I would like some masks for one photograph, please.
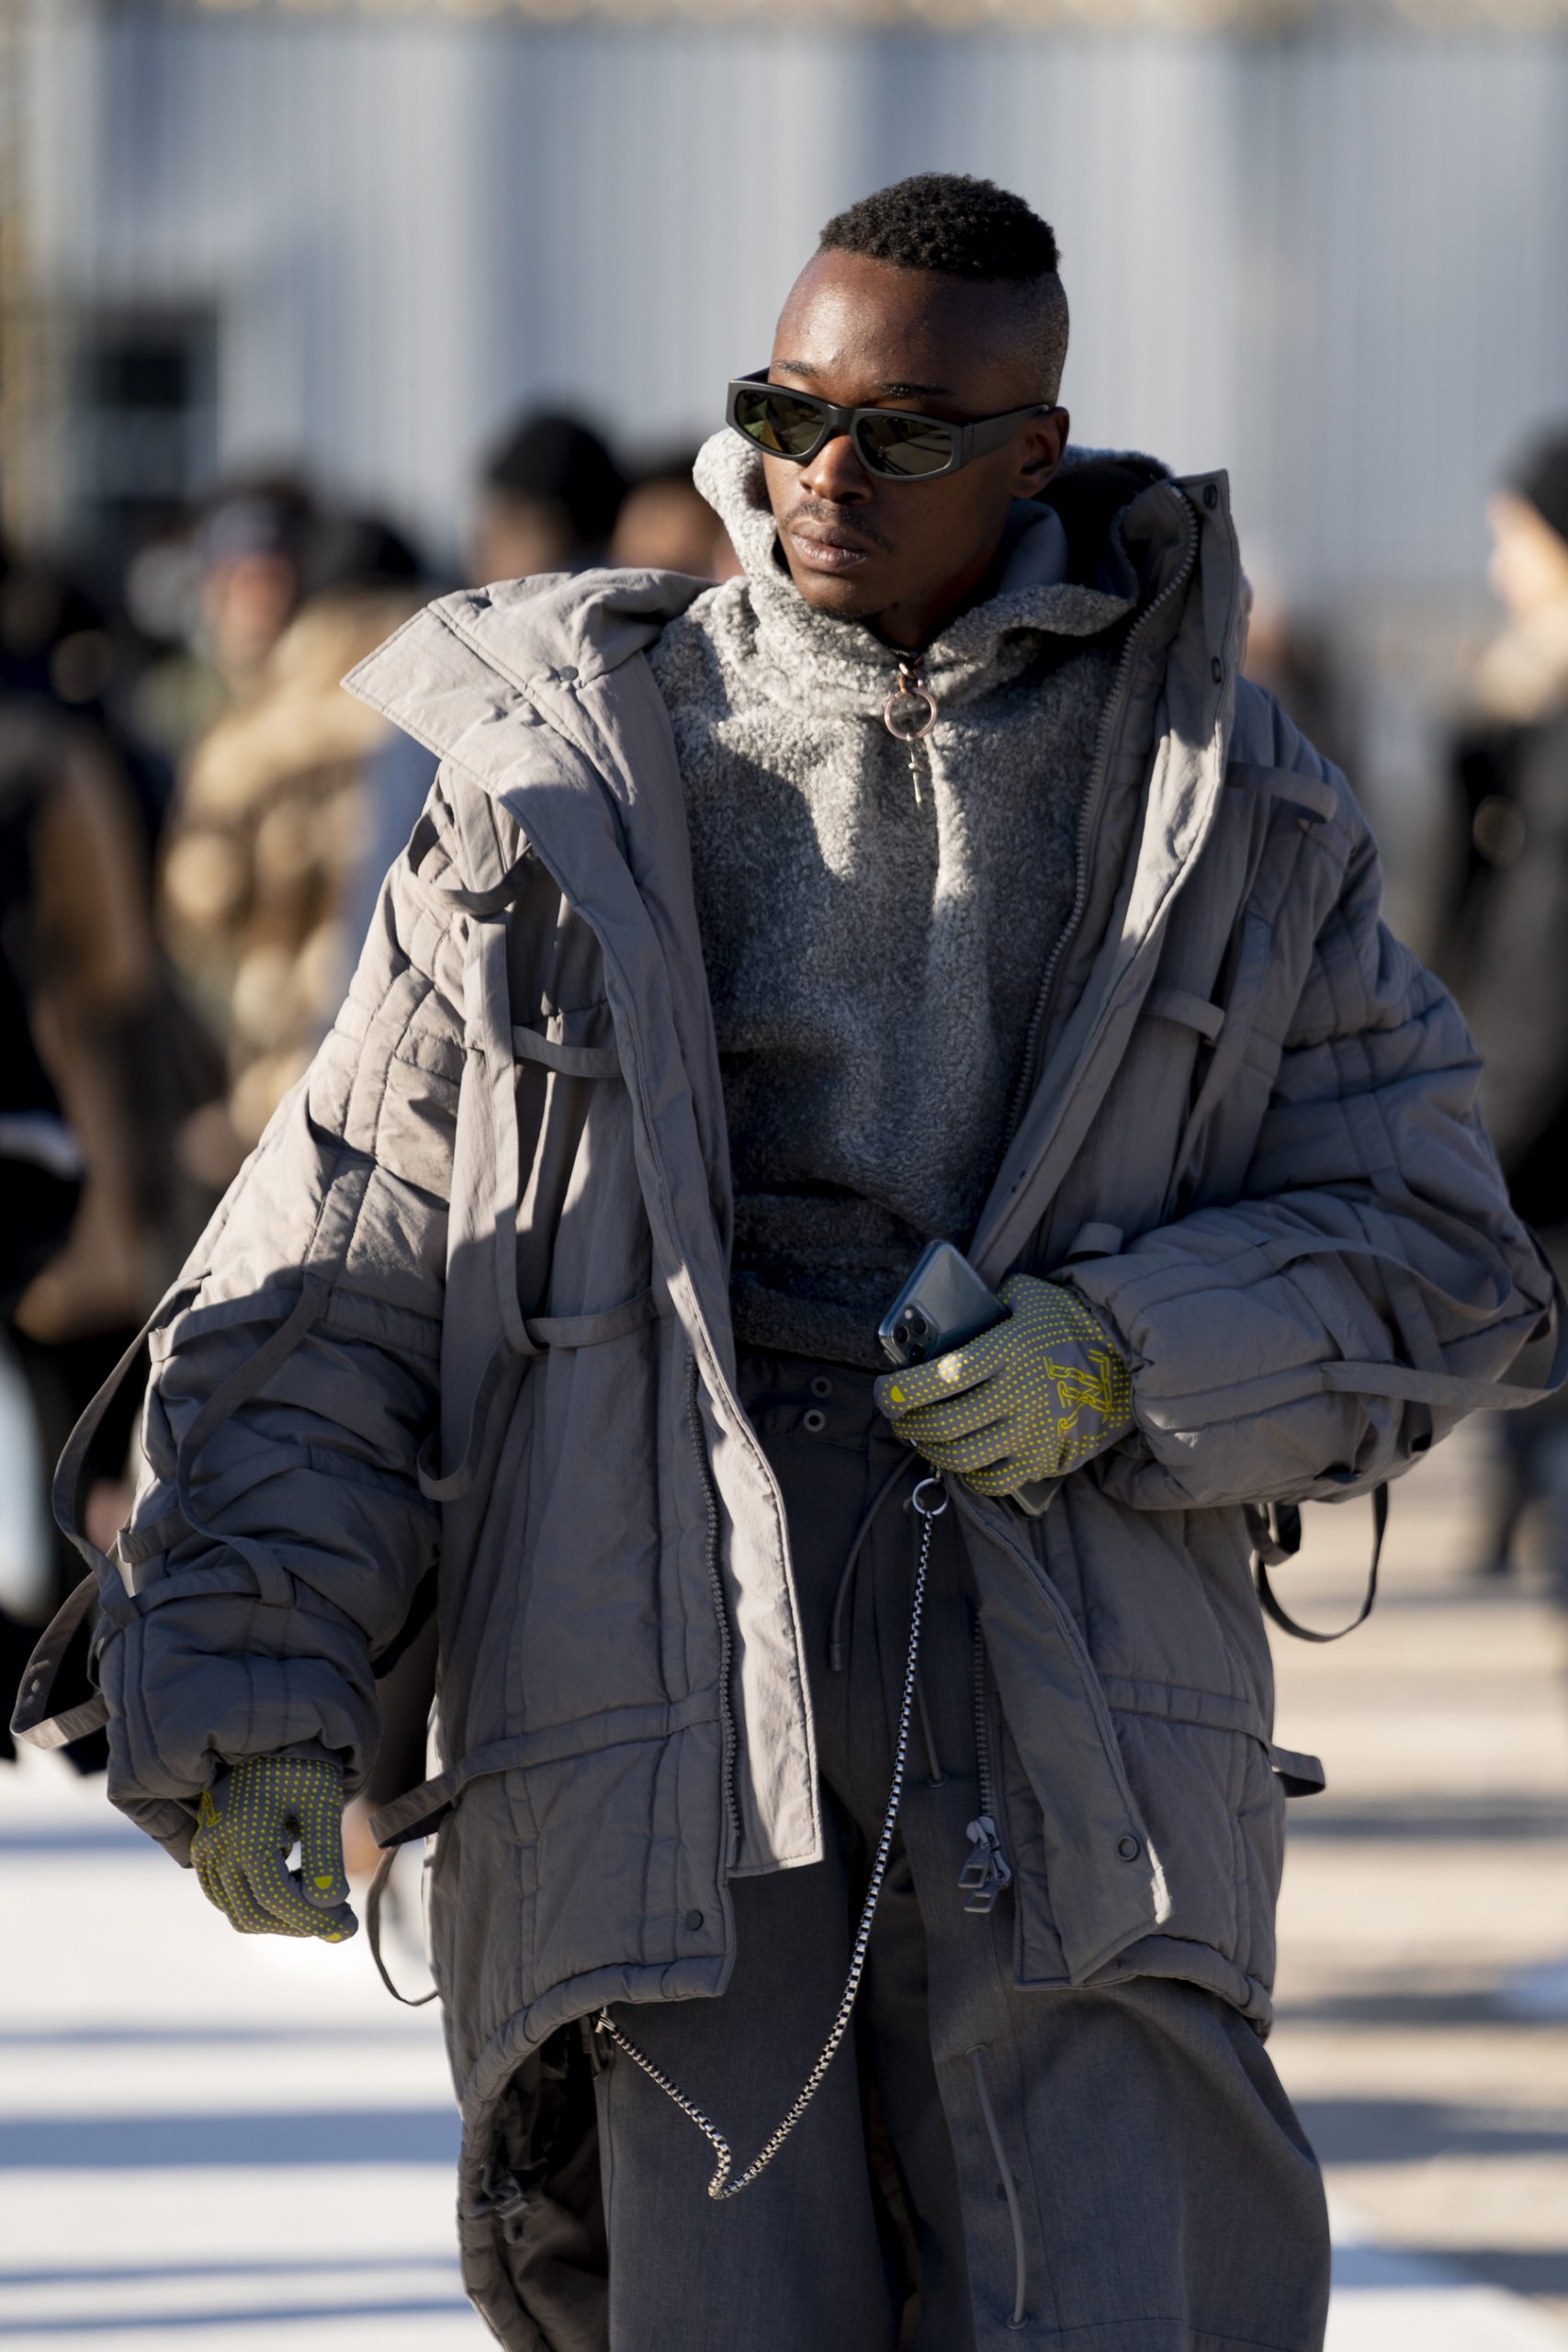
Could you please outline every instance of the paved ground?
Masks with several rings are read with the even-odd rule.
[[[1292,1832],[1281,1917],[1280,2022],[1271,2047],[1325,2162],[1333,2195],[1383,2245],[1450,2261],[1465,2274],[1524,2299],[1540,2344],[1568,2345],[1568,1639],[1532,1579],[1478,1585],[1464,1573],[1478,1544],[1485,1466],[1479,1444],[1466,1431],[1394,1490],[1382,1603],[1366,1628],[1333,1649],[1278,1640],[1280,1738],[1325,1756],[1329,1792],[1292,1809]],[[1298,1615],[1331,1626],[1353,1605],[1367,1537],[1367,1506],[1309,1514],[1304,1557],[1279,1578]]]
[[[186,1878],[106,1810],[99,1796],[43,1759],[0,1779],[5,1934],[0,1961],[0,2352],[82,2352],[118,2341],[209,2352],[474,2352],[490,2339],[461,2300],[450,2248],[450,2168],[456,2135],[436,2025],[387,2001],[360,1943],[341,1950],[234,1939]],[[1529,1973],[1568,1955],[1568,1731],[1559,1628],[1528,1589],[1472,1589],[1461,1579],[1474,1462],[1453,1451],[1396,1494],[1384,1611],[1353,1642],[1328,1651],[1282,1645],[1280,1737],[1326,1756],[1331,1794],[1294,1808],[1278,2057],[1328,2165],[1340,2251],[1330,2352],[1558,2352],[1568,2346],[1568,1984]],[[1360,1509],[1315,1515],[1308,1557],[1287,1576],[1296,1605],[1328,1621],[1348,1600],[1365,1521]]]

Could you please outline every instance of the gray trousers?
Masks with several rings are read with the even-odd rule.
[[[922,1654],[931,1740],[919,1737],[853,2030],[794,2136],[756,2184],[728,2204],[706,2199],[713,2154],[704,2136],[623,2053],[612,2050],[599,2077],[601,2160],[610,2253],[610,2352],[1002,2352],[1018,2344],[1077,2352],[1319,2352],[1327,2312],[1328,2244],[1321,2179],[1311,2150],[1255,2031],[1213,1994],[1179,1982],[1148,1979],[1102,1992],[1020,1993],[1012,1984],[1010,1897],[982,1917],[966,1911],[957,1883],[978,1800],[971,1679],[973,1602],[952,1512],[935,1523]],[[899,1487],[876,1517],[842,1609],[840,1670],[829,1668],[829,1623],[845,1557],[867,1504],[901,1457],[870,1403],[867,1374],[754,1354],[742,1360],[742,1396],[780,1479],[788,1511],[816,1713],[829,1853],[821,1864],[734,1884],[739,1959],[723,1998],[621,2011],[624,2027],[728,2138],[740,2171],[773,2131],[818,2055],[836,2010],[886,1796],[908,1626],[914,1528]]]

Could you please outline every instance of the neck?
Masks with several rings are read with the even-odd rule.
[[[883,642],[897,651],[922,651],[958,614],[994,593],[1002,570],[1000,533],[991,548],[933,594],[891,606],[868,619],[866,626]]]

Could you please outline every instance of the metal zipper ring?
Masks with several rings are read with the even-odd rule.
[[[898,687],[886,702],[883,716],[887,731],[898,741],[907,744],[919,741],[930,733],[936,724],[939,713],[935,700],[925,687],[901,678]],[[924,718],[918,718],[915,711],[908,706],[924,704]]]
[[[948,1507],[951,1499],[942,1479],[934,1476],[922,1478],[916,1486],[910,1497],[910,1507],[923,1518],[930,1521],[941,1516]],[[941,1499],[935,1504],[923,1503],[920,1498],[928,1488],[934,1488]]]

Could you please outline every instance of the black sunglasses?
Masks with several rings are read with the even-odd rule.
[[[842,407],[813,395],[768,384],[766,368],[729,383],[726,421],[754,447],[794,462],[807,462],[833,436],[848,432],[867,471],[891,481],[928,480],[951,473],[1003,445],[1023,421],[1053,413],[1051,403],[1040,403],[963,424],[875,406]]]

